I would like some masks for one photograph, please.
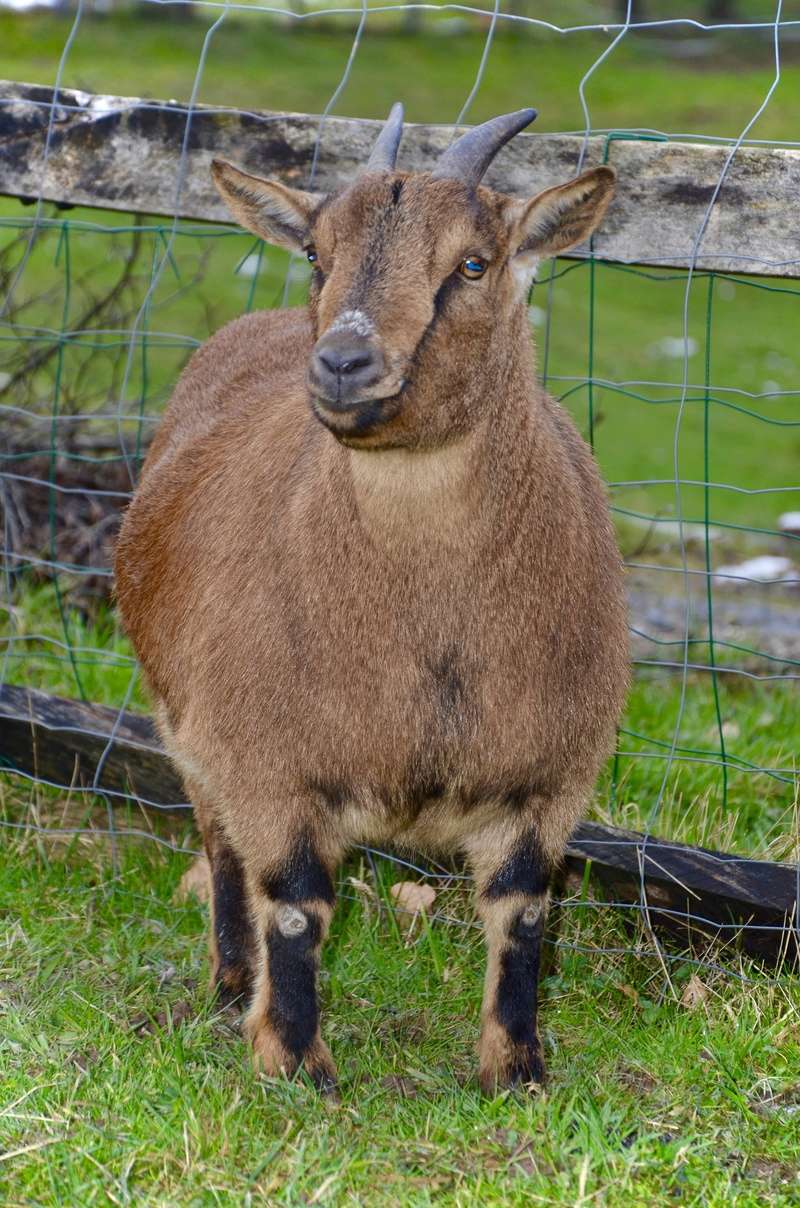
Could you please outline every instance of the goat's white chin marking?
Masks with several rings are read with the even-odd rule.
[[[375,326],[371,319],[361,310],[345,310],[337,317],[328,329],[328,332],[351,331],[362,337],[367,337],[375,333]]]

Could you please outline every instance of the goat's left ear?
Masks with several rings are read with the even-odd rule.
[[[588,171],[566,184],[550,188],[528,201],[515,203],[510,215],[512,256],[521,269],[529,264],[532,269],[538,261],[558,254],[588,238],[601,222],[614,192],[615,172],[610,167],[600,166]]]
[[[214,159],[211,169],[215,185],[238,223],[268,242],[295,251],[302,251],[308,244],[311,217],[323,199],[321,195],[287,187],[278,182],[261,178],[242,171],[226,161]]]

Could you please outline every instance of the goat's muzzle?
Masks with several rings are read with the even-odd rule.
[[[309,369],[309,383],[315,416],[338,437],[359,437],[367,435],[396,414],[399,408],[396,400],[397,386],[388,384],[385,360],[379,345],[371,338],[343,331],[327,333],[319,340],[312,353]]]

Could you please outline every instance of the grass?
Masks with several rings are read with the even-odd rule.
[[[356,862],[344,871],[372,888],[368,894],[344,880],[323,967],[324,1030],[340,1066],[342,1103],[334,1107],[302,1084],[270,1080],[252,1073],[241,1036],[206,995],[205,908],[174,896],[188,859],[150,844],[121,843],[116,871],[100,838],[66,841],[22,831],[8,836],[0,894],[2,920],[0,1192],[7,1204],[77,1204],[590,1205],[635,1208],[667,1203],[721,1207],[798,1203],[800,1004],[797,982],[737,966],[748,980],[675,961],[668,968],[632,950],[639,939],[612,912],[580,907],[560,912],[559,941],[544,983],[543,1029],[551,1079],[545,1094],[482,1099],[476,1090],[474,1055],[483,961],[481,936],[474,927],[436,922],[406,934],[392,915],[385,889],[400,871],[381,861],[378,880]],[[4,820],[80,818],[78,806],[37,790],[32,804],[18,788],[4,792]],[[436,907],[467,924],[473,920],[464,890],[442,889]],[[172,820],[168,838],[192,841],[183,822]]]
[[[594,128],[642,128],[737,137],[764,98],[774,74],[770,39],[744,31],[713,42],[714,53],[697,60],[676,59],[658,31],[631,31],[608,65],[595,73],[586,92]],[[212,36],[198,98],[203,103],[320,113],[343,76],[359,14],[354,14],[337,29],[312,20],[289,30],[254,14],[249,19],[230,14]],[[437,36],[435,21],[421,37],[402,33],[374,14],[368,19],[346,88],[337,101],[336,112],[345,116],[383,117],[394,100],[404,99],[410,121],[453,121],[457,117],[476,77],[487,33],[484,23],[467,24],[457,36]],[[111,16],[91,12],[82,18],[65,64],[62,85],[111,94],[187,100],[191,92],[203,41],[218,12],[211,9],[189,22],[116,10]],[[612,36],[592,33],[554,34],[541,31],[516,37],[501,29],[492,46],[484,78],[469,115],[475,121],[531,103],[541,111],[536,128],[544,132],[585,128],[577,91],[578,81],[610,43]],[[0,77],[50,85],[73,19],[69,15],[0,13]],[[791,69],[798,61],[798,45],[787,40],[784,49],[784,78],[750,136],[795,140],[797,88]],[[566,5],[537,5],[537,14],[567,20]],[[588,6],[595,21],[603,17],[599,5]]]

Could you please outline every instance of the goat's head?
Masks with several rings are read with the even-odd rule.
[[[600,223],[613,192],[614,172],[602,166],[524,201],[484,188],[480,182],[497,151],[537,116],[532,108],[499,117],[467,132],[447,149],[431,173],[405,173],[394,170],[402,129],[402,106],[395,104],[363,171],[349,187],[327,198],[247,174],[223,161],[213,161],[214,181],[238,222],[266,240],[306,255],[313,267],[309,306],[317,335],[307,375],[315,416],[343,442],[357,447],[430,446],[458,437],[479,421],[484,370],[509,361],[513,312],[522,306],[538,262],[585,240]]]

